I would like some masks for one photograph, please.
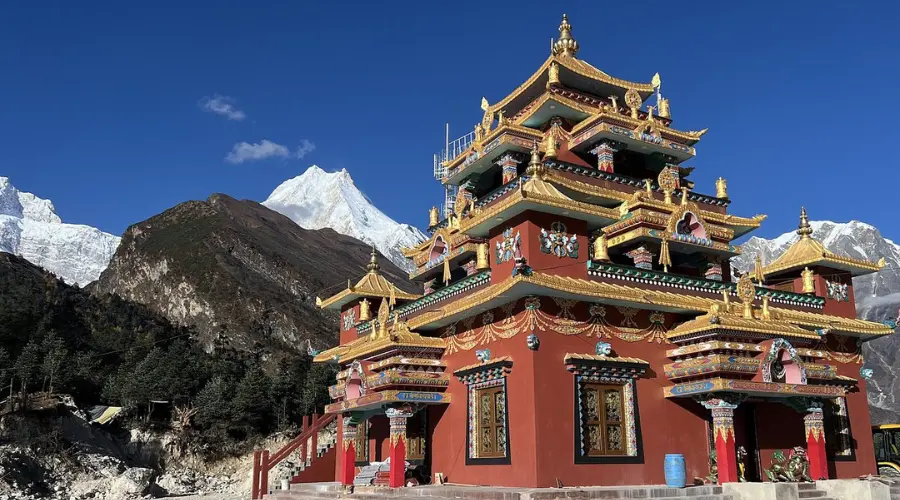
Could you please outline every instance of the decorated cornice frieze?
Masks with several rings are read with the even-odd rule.
[[[796,395],[832,398],[845,396],[847,390],[846,386],[830,385],[808,385],[758,382],[717,377],[706,380],[680,383],[663,389],[665,398],[684,397],[715,392],[734,392],[777,397],[787,397]]]
[[[759,371],[761,359],[719,354],[708,355],[704,356],[675,362],[664,365],[664,372],[667,378],[672,380],[716,373],[730,373],[742,375],[751,375]]]

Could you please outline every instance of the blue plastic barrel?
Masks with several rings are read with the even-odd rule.
[[[667,487],[682,488],[686,487],[686,475],[685,460],[682,454],[666,454],[664,464],[666,483]]]

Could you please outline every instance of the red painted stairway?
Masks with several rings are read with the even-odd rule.
[[[295,453],[300,452],[295,457],[300,466],[295,468],[291,483],[303,483],[329,481],[334,479],[336,452],[334,448],[337,439],[336,420],[335,415],[321,415],[303,416],[300,434],[276,452],[270,454],[268,450],[254,450],[251,487],[251,500],[259,500],[271,491],[269,473],[275,466]],[[331,433],[327,432],[331,428]]]

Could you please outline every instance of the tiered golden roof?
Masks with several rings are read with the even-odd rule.
[[[519,297],[553,291],[556,296],[584,297],[622,303],[630,303],[659,310],[690,311],[705,313],[716,305],[724,309],[722,301],[704,297],[577,278],[561,276],[534,271],[528,276],[519,275],[481,289],[460,299],[447,304],[437,310],[429,311],[411,318],[409,322],[411,329],[435,328],[447,323],[457,316],[479,306],[496,307]],[[834,333],[846,335],[875,336],[892,334],[894,330],[883,324],[862,320],[832,316],[819,313],[774,307],[768,307],[768,314],[781,325],[790,324],[813,329],[826,328]]]
[[[385,298],[391,298],[402,300],[415,300],[420,296],[408,293],[399,289],[382,275],[377,260],[377,252],[373,246],[370,257],[370,261],[367,267],[367,273],[355,285],[351,285],[348,279],[348,285],[346,289],[326,299],[316,298],[316,305],[323,309],[338,309],[344,305],[358,298],[366,297]]]
[[[391,328],[387,326],[390,311],[388,301],[383,300],[379,308],[377,321],[379,326],[371,333],[348,343],[322,352],[314,357],[313,362],[323,362],[334,361],[342,364],[366,357],[387,352],[402,351],[413,351],[419,349],[429,349],[444,350],[448,344],[442,338],[424,337],[410,330],[406,322],[400,320],[395,314]]]
[[[813,266],[823,266],[852,272],[853,277],[881,270],[885,264],[884,257],[875,263],[843,256],[839,256],[829,251],[818,241],[811,237],[813,231],[810,225],[805,208],[801,208],[800,224],[796,233],[801,237],[789,247],[787,251],[770,264],[763,268],[762,272],[766,277],[777,274]]]

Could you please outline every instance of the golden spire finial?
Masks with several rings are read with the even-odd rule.
[[[809,238],[813,231],[809,223],[808,216],[805,207],[801,207],[800,222],[797,232],[797,234],[801,236],[801,238]]]
[[[370,255],[370,261],[367,268],[370,273],[375,273],[379,271],[380,267],[377,261],[377,252],[375,247],[373,245]]]
[[[572,26],[570,25],[566,14],[563,14],[561,23],[558,29],[560,33],[560,39],[553,43],[552,50],[552,54],[555,56],[569,56],[574,57],[579,49],[578,43],[571,35]]]
[[[538,143],[539,142],[535,141],[531,153],[531,158],[529,162],[528,166],[526,170],[526,175],[530,176],[534,176],[541,172],[543,168],[543,164],[542,163],[539,154]]]

